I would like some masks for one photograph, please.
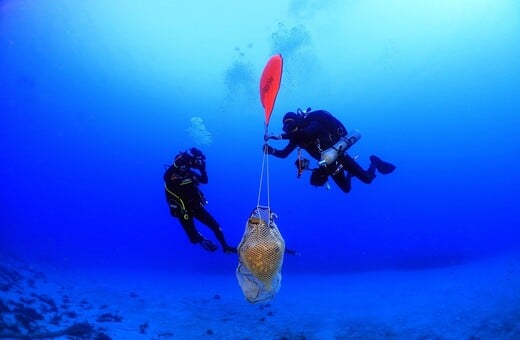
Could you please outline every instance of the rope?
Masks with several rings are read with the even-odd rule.
[[[266,174],[266,181],[267,203],[267,207],[270,208],[270,186],[269,165],[269,160],[268,162],[269,157],[267,153],[268,152],[264,152],[262,163],[262,168],[260,176],[258,195],[257,203],[257,207],[259,207],[261,198],[263,181],[264,175],[264,171]]]
[[[260,206],[260,202],[261,198],[263,181],[264,175],[264,170],[266,174],[266,183],[267,201],[267,205],[268,215],[270,219],[271,217],[270,198],[270,187],[269,164],[269,156],[267,152],[267,150],[264,150],[262,161],[262,168],[261,170],[259,186],[257,202],[257,211]],[[265,127],[266,135],[267,133],[267,124]]]
[[[263,178],[265,166],[267,152],[265,150],[264,153],[262,161],[262,166],[261,170],[259,186],[257,202],[257,209],[260,205],[261,193],[262,190]]]
[[[268,215],[270,219],[271,217],[270,198],[270,180],[269,161],[269,156],[266,151],[265,154],[266,162],[266,175],[267,197],[267,201]]]

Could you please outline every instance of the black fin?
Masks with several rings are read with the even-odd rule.
[[[379,157],[375,156],[371,156],[370,159],[374,164],[379,173],[384,174],[384,175],[392,173],[396,168],[396,166],[390,163],[381,160]]]
[[[216,251],[218,248],[218,246],[216,245],[211,241],[207,239],[203,239],[200,241],[200,245],[206,250],[212,252]]]

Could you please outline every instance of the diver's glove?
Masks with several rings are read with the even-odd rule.
[[[264,134],[264,141],[268,141],[270,139],[278,140],[282,139],[281,135],[277,135],[273,133],[268,133]]]
[[[274,148],[267,144],[264,144],[263,149],[264,153],[270,154],[268,155],[274,154],[275,151]]]

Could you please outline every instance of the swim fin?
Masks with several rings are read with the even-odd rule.
[[[200,241],[200,245],[206,250],[212,252],[216,251],[218,249],[217,245],[216,245],[210,240],[204,238]]]
[[[223,252],[226,254],[230,254],[237,253],[237,248],[235,247],[228,246],[224,246],[223,248]]]
[[[370,160],[375,166],[379,173],[384,174],[388,174],[393,172],[396,168],[393,164],[383,161],[378,157],[373,155],[371,157],[370,155]]]

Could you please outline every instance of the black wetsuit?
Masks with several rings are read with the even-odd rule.
[[[212,230],[224,249],[228,248],[223,232],[218,223],[208,211],[203,207],[206,202],[204,196],[198,187],[199,183],[204,184],[208,183],[208,177],[205,169],[200,169],[200,175],[190,169],[182,171],[173,164],[167,169],[163,176],[165,183],[165,191],[166,199],[170,207],[170,214],[179,219],[180,223],[188,236],[191,243],[200,243],[206,238],[195,228],[194,217],[206,225]]]
[[[281,134],[282,139],[289,140],[289,142],[285,148],[281,150],[272,149],[271,155],[281,158],[285,158],[298,147],[304,149],[310,156],[319,161],[321,158],[321,152],[331,147],[339,141],[342,135],[346,135],[346,130],[341,123],[339,127],[331,130],[331,126],[338,126],[338,121],[326,111],[322,110],[318,110],[307,114],[296,131]],[[340,187],[342,191],[348,193],[351,189],[351,177],[353,176],[368,184],[371,183],[375,176],[376,165],[372,162],[366,171],[351,157],[346,152],[340,154],[336,161],[326,167],[321,167],[313,170],[310,181],[312,185],[321,186],[325,184],[330,175],[336,184]],[[343,128],[343,132],[339,131],[332,131]]]

